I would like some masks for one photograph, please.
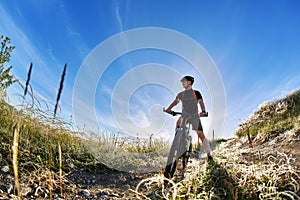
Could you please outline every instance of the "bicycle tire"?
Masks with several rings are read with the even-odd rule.
[[[178,134],[178,142],[176,154],[176,157],[173,163],[170,174],[171,176],[171,178],[173,178],[175,173],[177,169],[177,165],[179,164],[179,159],[181,158],[183,168],[184,170],[184,158],[186,151],[186,133],[183,131]]]
[[[191,155],[192,149],[192,144],[191,139],[190,137],[189,146],[183,158],[183,169],[184,167],[184,170],[187,165],[189,161],[189,159]]]
[[[175,172],[177,163],[178,155],[177,157],[177,152],[181,136],[180,133],[179,134],[177,129],[175,136],[175,137],[172,143],[170,151],[168,156],[167,163],[166,168],[165,166],[164,176],[167,178],[172,178]]]
[[[178,160],[176,158],[172,164],[172,167],[170,172],[170,176],[172,179],[174,175],[177,167]]]

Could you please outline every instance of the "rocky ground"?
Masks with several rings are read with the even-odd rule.
[[[143,179],[155,175],[150,173],[146,174],[139,174],[120,172],[110,172],[98,174],[88,172],[82,169],[67,173],[63,178],[63,196],[60,195],[59,185],[59,181],[53,181],[53,187],[56,188],[53,192],[53,199],[125,199],[135,199],[135,193],[131,191],[135,189],[136,185]],[[38,179],[32,175],[22,175],[20,178],[21,191],[23,199],[49,199],[49,193],[48,186],[46,182],[46,177]],[[17,199],[14,183],[14,178],[7,166],[1,168],[0,177],[0,199]]]

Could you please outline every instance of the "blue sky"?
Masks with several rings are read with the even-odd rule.
[[[67,73],[60,105],[62,109],[60,115],[69,121],[72,114],[74,85],[80,68],[92,51],[102,42],[119,33],[137,28],[150,27],[157,27],[169,29],[182,33],[191,38],[201,45],[214,62],[218,69],[223,82],[226,96],[226,112],[223,129],[216,133],[218,137],[229,137],[234,136],[234,131],[241,120],[246,119],[261,103],[281,97],[300,86],[299,60],[300,50],[300,17],[299,13],[300,1],[285,0],[273,1],[269,0],[257,1],[160,1],[156,0],[116,1],[112,0],[66,1],[59,0],[45,1],[32,0],[24,1],[12,0],[8,1],[2,0],[0,4],[0,34],[8,36],[16,47],[12,55],[11,62],[15,76],[24,82],[30,62],[34,63],[31,83],[36,96],[54,105],[61,73],[65,62],[68,66]],[[191,74],[196,76],[195,88],[202,92],[209,112],[213,110],[210,92],[205,84],[205,77],[200,77],[186,61],[171,53],[153,49],[146,49],[138,51],[131,52],[116,59],[103,74],[97,85],[94,98],[98,123],[101,129],[115,129],[116,125],[111,109],[112,94],[116,84],[128,72],[138,66],[149,63],[160,63],[175,69],[180,75]],[[128,105],[128,112],[131,119],[136,126],[145,127],[151,123],[151,117],[148,110],[154,105],[168,106],[175,97],[176,93],[156,84],[142,85],[132,93]],[[167,116],[162,135],[173,130],[174,118]],[[16,93],[22,93],[16,85],[9,90],[11,102],[17,103]],[[89,105],[82,105],[82,114],[87,121],[77,126],[89,125],[89,114],[84,112]],[[214,119],[210,118],[203,120],[205,131],[212,123]],[[162,79],[171,79],[175,77],[162,77]]]

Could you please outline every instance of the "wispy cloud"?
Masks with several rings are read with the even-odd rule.
[[[15,24],[10,15],[2,6],[0,3],[0,19],[4,19],[0,25],[1,29],[4,33],[4,34],[12,39],[12,43],[18,47],[15,49],[16,53],[14,53],[14,60],[17,60],[21,67],[25,68],[30,62],[30,60],[34,60],[40,65],[46,68],[46,64],[41,60],[39,55],[34,46],[29,39],[25,33]]]
[[[66,22],[67,32],[69,36],[73,42],[73,44],[78,53],[79,57],[80,55],[81,60],[85,60],[84,59],[88,54],[91,50],[87,45],[82,38],[81,34],[73,28],[70,26],[68,22]]]
[[[119,2],[116,2],[115,5],[115,9],[116,17],[120,27],[120,31],[122,32],[124,30],[122,20],[120,14],[120,7]]]

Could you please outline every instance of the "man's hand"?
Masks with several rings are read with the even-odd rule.
[[[208,115],[208,113],[204,111],[203,111],[198,115],[201,117],[207,117]]]
[[[172,108],[178,104],[179,102],[180,101],[176,98],[166,110],[163,110],[166,112],[170,114],[172,113]]]
[[[169,108],[164,111],[170,114],[172,113],[172,112],[171,108]]]

